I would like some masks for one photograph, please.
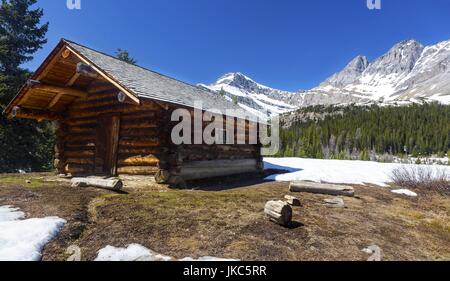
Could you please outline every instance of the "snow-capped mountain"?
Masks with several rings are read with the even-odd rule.
[[[290,99],[296,94],[291,92],[274,89],[260,84],[254,81],[250,78],[241,73],[228,73],[218,79],[215,83],[208,85],[199,84],[199,85],[213,91],[218,94],[223,94],[225,98],[232,102],[236,102],[243,108],[260,116],[264,116],[265,117],[287,112],[298,108],[294,104],[290,103]]]
[[[435,45],[425,46],[414,40],[406,40],[395,45],[385,54],[371,62],[364,56],[357,56],[341,71],[333,75],[316,87],[308,91],[290,92],[271,88],[260,84],[240,73],[230,73],[223,76],[211,85],[199,85],[217,93],[223,94],[225,98],[233,102],[237,102],[241,107],[254,113],[267,116],[288,112],[300,107],[313,105],[364,104],[370,103],[393,104],[406,104],[414,102],[431,101],[438,101],[445,104],[450,104],[450,40],[441,42]]]
[[[318,104],[365,103],[376,101],[386,104],[418,102],[424,100],[433,101],[439,101],[443,103],[450,103],[450,40],[426,47],[414,40],[409,40],[398,43],[386,53],[369,64],[366,57],[358,56],[341,71],[328,79],[315,88],[307,92],[303,95],[299,106],[304,106]]]

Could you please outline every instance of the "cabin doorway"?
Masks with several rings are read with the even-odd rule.
[[[103,115],[98,118],[97,124],[96,135],[96,149],[95,170],[97,174],[109,176],[117,176],[117,161],[120,125],[120,115]]]

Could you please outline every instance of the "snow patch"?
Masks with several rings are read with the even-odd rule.
[[[400,189],[396,190],[392,190],[392,194],[393,193],[401,195],[404,195],[412,197],[417,197],[418,195],[414,192],[411,191],[407,189]]]
[[[0,261],[38,261],[42,257],[41,252],[43,248],[50,240],[54,238],[67,221],[57,217],[38,218],[22,220],[25,216],[23,212],[18,211],[19,209],[8,206],[0,207]]]
[[[141,245],[137,244],[132,244],[125,248],[117,248],[112,246],[108,246],[98,251],[98,255],[95,261],[136,261],[140,260],[153,261],[169,261],[173,259],[171,257],[158,254],[147,248]]]
[[[264,158],[265,170],[273,169],[289,171],[287,174],[273,175],[266,178],[266,180],[279,181],[308,181],[347,184],[356,184],[360,185],[371,184],[386,187],[388,183],[392,182],[391,177],[393,171],[397,168],[404,166],[406,164],[386,163],[382,163],[366,161],[334,160],[311,159],[295,158]],[[450,175],[450,167],[446,166],[440,166],[439,168],[445,169]],[[408,167],[413,166],[420,166],[418,165],[407,165]]]
[[[18,208],[14,208],[10,206],[2,206],[4,207],[0,207],[0,223],[2,222],[13,221],[17,220],[22,219],[26,216],[25,215],[22,211],[21,213]]]
[[[155,252],[139,244],[131,244],[125,248],[119,248],[111,246],[108,246],[98,251],[98,255],[95,261],[174,261],[175,259],[169,256],[162,255]],[[207,256],[196,259],[191,257],[187,257],[179,260],[180,261],[237,261],[239,260],[226,259]]]

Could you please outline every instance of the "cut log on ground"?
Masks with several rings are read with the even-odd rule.
[[[110,179],[88,178],[73,178],[71,181],[72,186],[75,187],[95,187],[114,190],[121,190],[123,186],[122,180],[118,179]]]
[[[292,210],[291,206],[287,203],[282,201],[269,201],[265,206],[265,213],[267,216],[271,221],[283,226],[289,226],[292,220]]]
[[[353,188],[349,186],[338,185],[309,182],[292,182],[290,185],[290,192],[299,192],[308,193],[321,194],[337,196],[346,196],[353,197],[355,193]]]
[[[286,195],[285,198],[287,203],[292,206],[301,206],[301,204],[300,200],[296,197],[290,195]]]

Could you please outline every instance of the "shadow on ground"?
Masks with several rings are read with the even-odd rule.
[[[291,171],[285,170],[271,169],[273,170],[267,170],[262,173],[250,173],[238,175],[208,179],[192,181],[188,182],[186,188],[195,190],[204,191],[223,191],[242,188],[254,186],[268,181],[264,179],[272,175],[289,173]]]

